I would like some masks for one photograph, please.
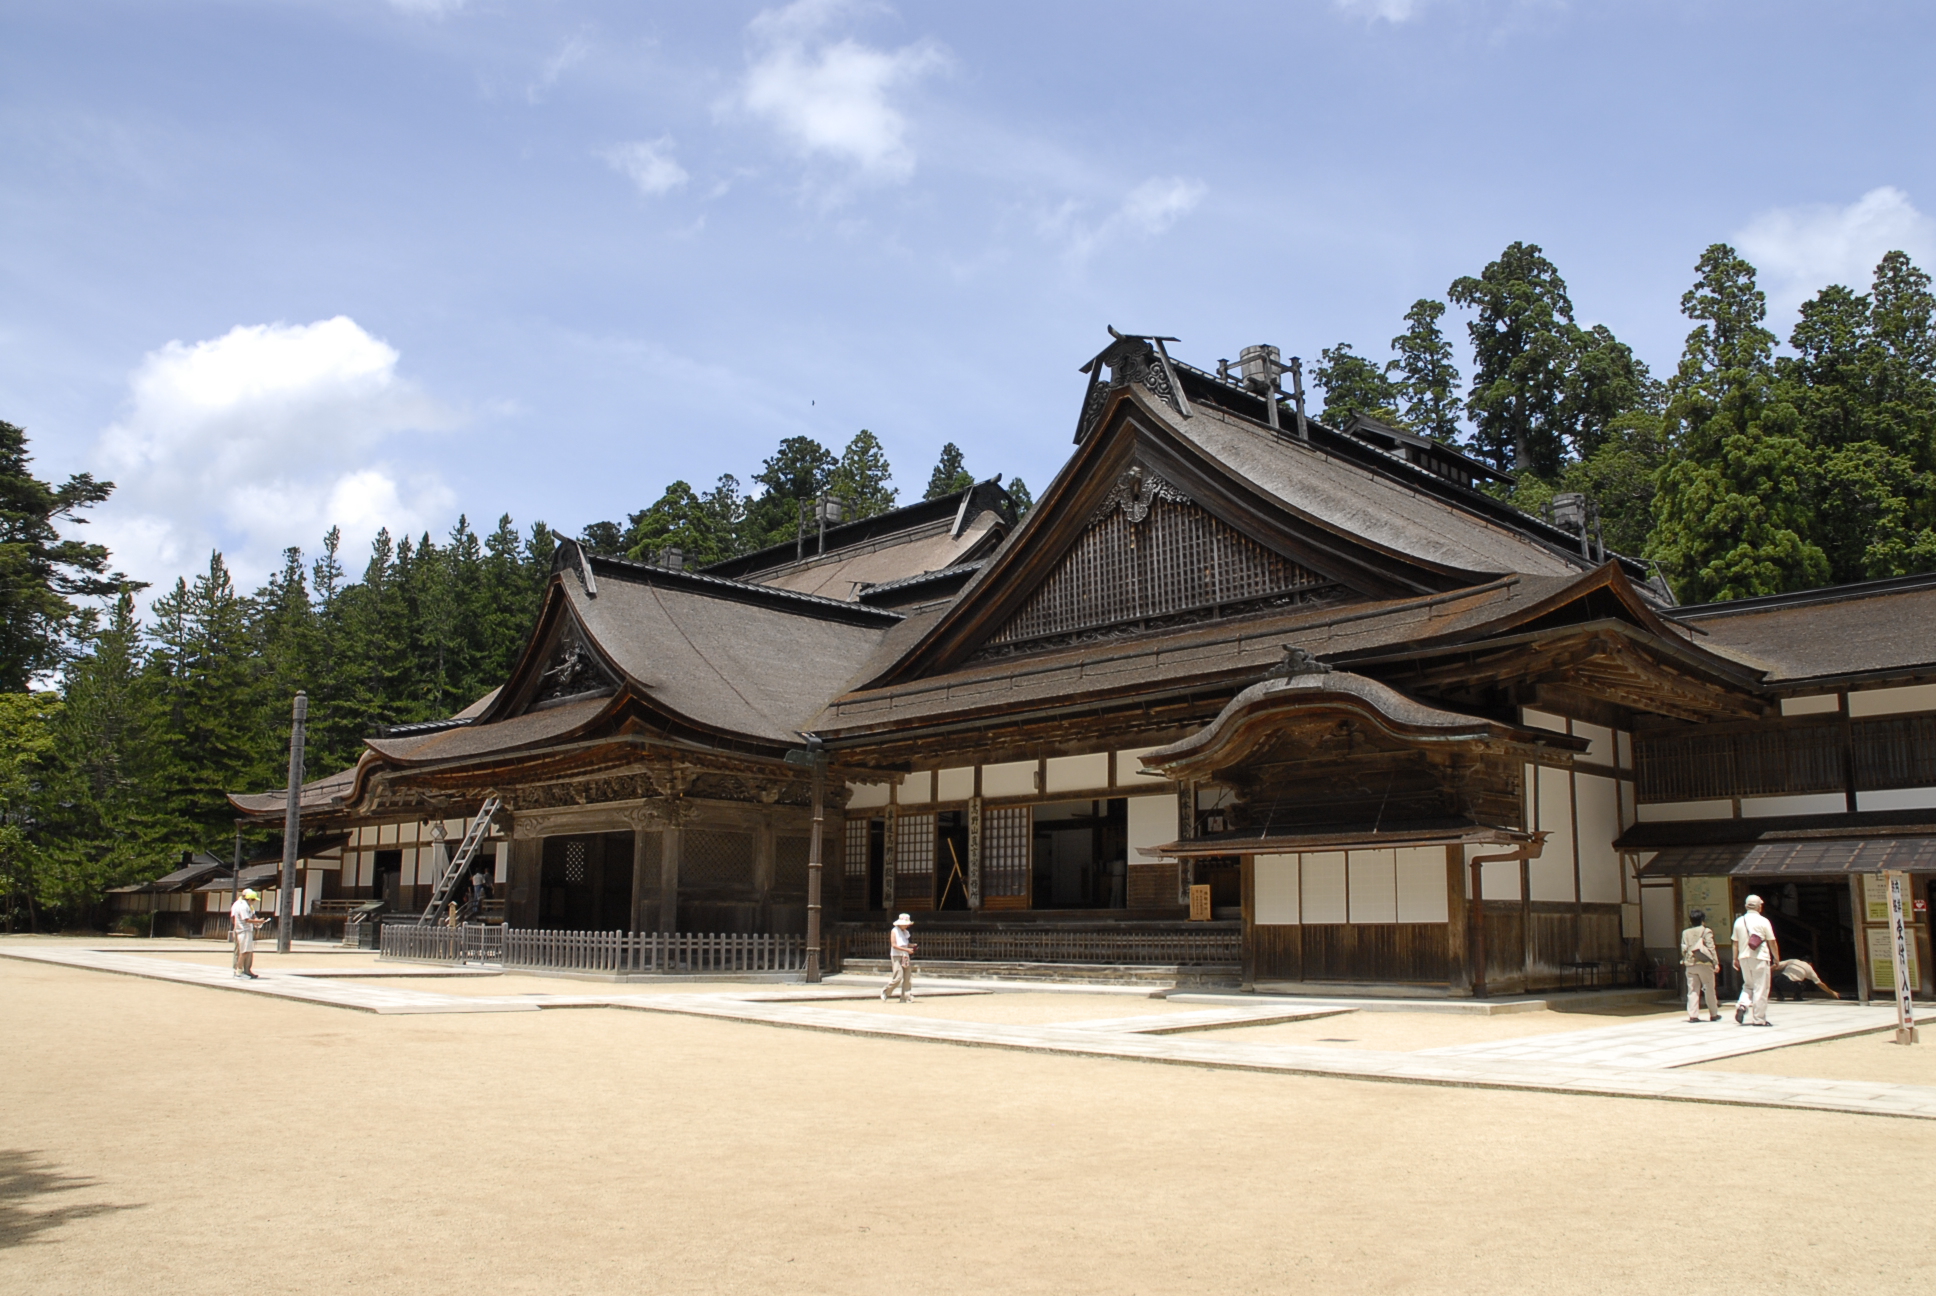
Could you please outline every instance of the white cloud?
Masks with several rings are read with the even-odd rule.
[[[594,48],[591,43],[582,33],[569,38],[560,49],[542,64],[538,78],[525,88],[526,101],[534,105],[540,102],[567,70],[584,60]]]
[[[1199,204],[1207,189],[1201,181],[1173,176],[1149,178],[1132,189],[1109,215],[1093,225],[1080,220],[1080,203],[1066,202],[1039,221],[1044,234],[1064,240],[1075,260],[1085,260],[1103,247],[1127,236],[1154,238],[1164,234]]]
[[[238,326],[219,338],[188,344],[176,340],[147,355],[131,376],[127,412],[100,437],[99,462],[118,489],[96,518],[94,538],[111,546],[117,567],[162,586],[205,565],[210,548],[221,548],[245,588],[266,576],[288,544],[312,551],[328,526],[342,524],[348,554],[386,524],[396,531],[421,528],[449,515],[453,498],[434,473],[402,469],[379,456],[384,443],[398,435],[450,427],[453,417],[398,374],[399,352],[343,316],[310,324]]]
[[[890,97],[946,62],[940,47],[928,40],[891,50],[870,47],[849,37],[833,40],[826,29],[838,18],[858,8],[845,0],[798,0],[795,4],[758,14],[747,27],[754,51],[739,92],[738,106],[771,125],[796,152],[805,157],[826,156],[854,166],[870,177],[900,181],[912,174],[916,160],[906,116]]]
[[[1890,250],[1904,250],[1926,267],[1936,255],[1936,221],[1917,210],[1906,193],[1890,185],[1871,190],[1848,206],[1814,204],[1774,209],[1758,215],[1733,237],[1736,248],[1756,266],[1773,307],[1790,311],[1829,283],[1839,283],[1866,292],[1876,264]]]
[[[630,179],[642,194],[649,197],[658,196],[685,185],[690,177],[673,157],[674,143],[670,136],[663,136],[656,140],[632,142],[616,145],[601,151],[600,156],[615,170]]]

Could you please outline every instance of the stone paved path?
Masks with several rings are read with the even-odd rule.
[[[362,984],[344,976],[310,976],[300,969],[263,974],[257,981],[236,980],[226,967],[72,946],[52,948],[0,945],[2,956],[385,1014],[476,1013],[595,1007],[679,1014],[867,1036],[1212,1067],[1402,1082],[1618,1096],[1936,1119],[1936,1087],[1685,1070],[1690,1063],[1884,1028],[1893,1022],[1893,1010],[1844,1004],[1783,1005],[1773,1030],[1655,1021],[1408,1053],[1231,1041],[1197,1034],[1218,1027],[1303,1019],[1352,1011],[1352,1005],[1263,1004],[1055,1025],[1017,1025],[948,1020],[920,1015],[918,1003],[902,1013],[858,1012],[828,1005],[874,993],[859,987],[797,987],[702,993],[605,992],[532,996],[477,996]]]

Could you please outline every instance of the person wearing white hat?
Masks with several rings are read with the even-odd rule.
[[[1760,1027],[1768,1027],[1767,1010],[1773,966],[1779,961],[1779,949],[1773,926],[1762,913],[1763,901],[1758,895],[1748,895],[1743,913],[1735,922],[1732,933],[1734,951],[1733,964],[1742,976],[1742,988],[1735,1012],[1735,1022]]]
[[[259,979],[253,971],[253,956],[256,929],[268,920],[256,916],[255,904],[260,898],[259,893],[252,888],[242,892],[231,907],[231,932],[234,943],[234,975],[239,978]]]
[[[907,1003],[913,1000],[911,984],[912,970],[912,957],[917,946],[911,939],[912,918],[908,913],[902,912],[896,919],[890,930],[890,980],[881,993],[882,1000],[886,1001],[898,984],[901,1002]]]

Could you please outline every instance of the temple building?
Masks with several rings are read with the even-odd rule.
[[[699,570],[611,558],[564,546],[524,655],[503,686],[458,717],[372,735],[358,764],[304,788],[304,829],[341,846],[305,874],[306,907],[384,898],[397,911],[421,910],[479,806],[495,805],[485,867],[509,925],[569,931],[804,932],[816,766],[825,769],[824,933],[834,962],[881,956],[886,918],[915,912],[927,960],[1175,968],[1246,984],[1400,985],[1456,995],[1630,983],[1671,962],[1686,911],[1703,906],[1722,932],[1750,888],[1764,895],[1787,954],[1808,958],[1839,988],[1869,994],[1890,976],[1877,902],[1879,869],[1914,874],[1919,981],[1929,987],[1927,905],[1936,868],[1936,576],[1684,609],[1645,565],[1601,548],[1587,502],[1563,499],[1550,521],[1521,514],[1482,489],[1503,475],[1455,449],[1363,418],[1332,429],[1283,394],[1276,350],[1249,347],[1238,371],[1175,362],[1162,339],[1117,335],[1089,364],[1069,461],[1022,519],[997,480]],[[232,797],[244,818],[279,823],[283,792]]]

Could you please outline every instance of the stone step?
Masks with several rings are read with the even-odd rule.
[[[1240,983],[1240,967],[1237,963],[1189,965],[1105,964],[984,961],[959,961],[916,959],[916,977],[1057,982],[1063,983],[1144,984],[1155,986],[1235,987]],[[847,958],[841,968],[846,974],[886,977],[890,967],[886,959]]]

